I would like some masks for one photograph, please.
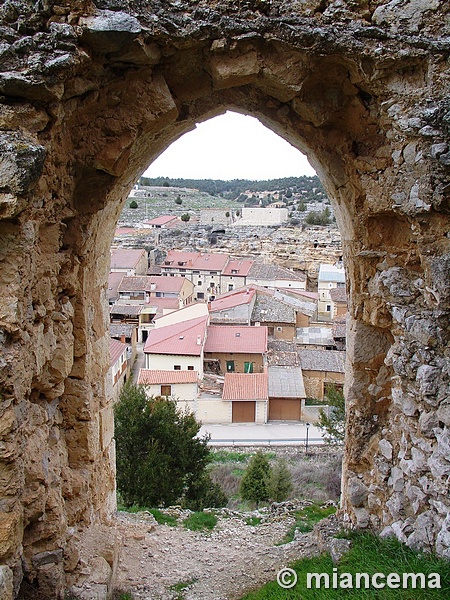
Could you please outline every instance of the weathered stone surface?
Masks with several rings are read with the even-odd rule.
[[[95,521],[106,524],[114,506],[114,446],[106,376],[108,364],[105,288],[110,243],[121,205],[137,176],[172,142],[198,122],[231,108],[256,116],[308,155],[332,198],[341,233],[350,294],[347,383],[348,414],[343,503],[347,519],[357,526],[388,530],[414,546],[428,546],[423,531],[432,522],[430,544],[448,556],[448,530],[442,506],[449,507],[448,360],[450,293],[449,273],[448,178],[450,124],[447,7],[436,0],[379,0],[370,11],[367,3],[305,1],[293,3],[180,2],[136,1],[132,5],[109,0],[89,4],[68,0],[63,5],[7,2],[0,7],[0,279],[0,395],[5,418],[0,431],[0,482],[5,498],[0,526],[0,551],[20,578],[23,569],[54,597],[80,582],[82,564],[102,555],[114,574],[115,551],[84,554],[83,539]],[[33,566],[33,556],[62,548],[64,560]],[[83,594],[96,593],[104,593],[109,584],[84,581]],[[73,559],[66,555],[73,527],[81,538]],[[102,547],[100,526],[89,549]]]
[[[2,565],[4,566],[0,566],[0,597],[4,600],[13,600],[14,583],[12,570],[8,566]]]

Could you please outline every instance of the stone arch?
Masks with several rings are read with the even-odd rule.
[[[80,581],[80,555],[95,548],[95,558],[112,575],[116,551],[110,520],[114,505],[114,451],[112,417],[106,374],[107,328],[105,286],[113,228],[128,190],[147,164],[194,123],[231,108],[254,116],[309,155],[333,202],[342,234],[351,298],[347,378],[348,418],[342,509],[351,525],[392,532],[415,548],[432,546],[448,557],[450,542],[447,489],[449,471],[448,330],[449,301],[448,164],[448,47],[441,21],[449,7],[423,1],[409,14],[412,3],[307,1],[303,3],[264,2],[180,3],[169,9],[161,3],[134,2],[119,12],[109,0],[81,3],[71,0],[62,8],[50,2],[36,13],[7,1],[0,13],[3,24],[5,69],[0,75],[0,193],[0,251],[3,288],[0,300],[1,375],[0,479],[3,490],[0,505],[0,559],[6,599],[15,595],[24,576],[52,597]]]

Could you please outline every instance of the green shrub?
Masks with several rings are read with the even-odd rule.
[[[135,209],[138,208],[138,203],[134,200],[132,200],[129,205],[129,206],[131,209]]]
[[[115,424],[117,479],[118,490],[125,505],[130,506],[134,504],[149,506],[169,505],[179,501],[187,489],[203,474],[210,459],[210,451],[207,445],[210,437],[197,438],[200,426],[192,413],[181,411],[176,407],[176,402],[163,397],[147,398],[144,388],[128,384],[123,388],[119,401],[114,408]]]
[[[269,499],[269,494],[267,485],[271,469],[267,455],[266,455],[259,451],[251,459],[249,463],[240,485],[240,492],[242,499],[250,502],[254,502],[258,506],[261,501],[265,501]]]
[[[154,517],[158,524],[165,524],[169,526],[176,527],[177,525],[177,520],[174,516],[165,514],[158,509],[157,508],[153,508],[148,510]]]
[[[206,508],[217,508],[226,506],[228,502],[228,499],[221,486],[216,482],[212,480],[209,472],[205,472],[193,480],[183,498],[183,506],[196,511],[200,511]]]
[[[268,495],[271,500],[278,502],[286,500],[290,495],[293,489],[292,476],[285,460],[281,459],[272,467],[267,484]]]

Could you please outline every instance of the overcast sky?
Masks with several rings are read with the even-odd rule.
[[[199,124],[195,130],[188,133],[175,142],[151,164],[144,175],[150,177],[164,176],[173,178],[216,179],[228,180],[239,179],[262,180],[293,176],[312,175],[316,173],[309,164],[305,156],[287,142],[261,124],[256,118],[231,112],[227,113]]]

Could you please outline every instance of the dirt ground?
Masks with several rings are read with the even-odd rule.
[[[118,525],[125,540],[118,573],[118,588],[132,593],[135,600],[237,600],[249,591],[276,577],[277,572],[295,559],[316,554],[317,547],[310,534],[304,534],[288,544],[277,545],[294,521],[289,510],[281,506],[262,514],[262,522],[255,526],[246,524],[245,519],[249,516],[225,510],[212,532],[196,532],[188,530],[181,524],[183,513],[179,513],[180,524],[176,527],[155,524],[153,517],[147,513],[133,514],[118,513]]]

